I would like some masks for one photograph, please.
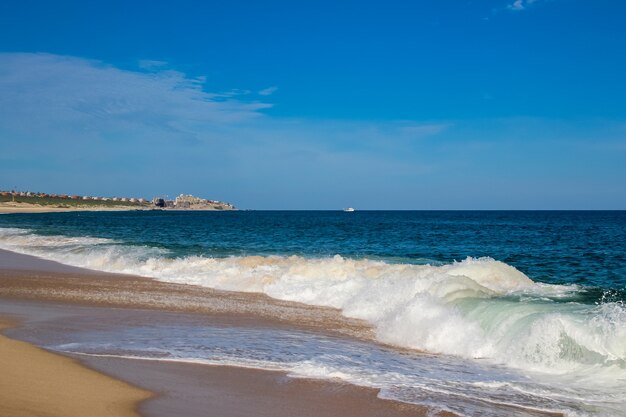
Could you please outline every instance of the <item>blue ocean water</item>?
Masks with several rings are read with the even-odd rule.
[[[338,254],[345,257],[379,259],[390,262],[420,264],[443,264],[471,257],[490,257],[516,267],[535,281],[556,284],[579,284],[591,290],[589,301],[597,301],[607,289],[622,293],[626,285],[626,211],[358,211],[351,213],[336,211],[247,211],[225,212],[176,212],[151,211],[147,212],[98,212],[0,215],[0,227],[22,228],[44,236],[61,235],[75,237],[89,236],[114,240],[123,245],[144,245],[167,250],[170,257],[198,255],[212,257],[263,255],[298,255],[312,257],[328,257]]]

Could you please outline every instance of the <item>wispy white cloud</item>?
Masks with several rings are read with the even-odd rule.
[[[525,10],[534,3],[535,3],[539,0],[515,0],[515,1],[507,6],[508,9],[514,11],[520,11]]]
[[[272,86],[267,88],[266,88],[259,91],[258,92],[259,95],[264,96],[268,96],[272,94],[278,90],[278,87],[276,86]]]
[[[231,98],[229,97],[243,96],[251,94],[251,91],[246,89],[232,89],[227,91],[215,94],[215,97],[225,97]]]
[[[45,129],[47,137],[58,135],[66,137],[76,136],[79,131],[85,136],[92,134],[102,136],[111,132],[142,132],[155,138],[164,137],[174,140],[178,137],[189,138],[198,134],[204,129],[200,126],[215,128],[225,124],[244,121],[262,117],[262,110],[272,106],[267,103],[240,100],[241,94],[232,92],[222,94],[205,91],[205,78],[191,78],[180,72],[151,65],[151,72],[123,70],[98,61],[60,55],[20,53],[2,53],[0,57],[0,106],[3,110],[0,114],[0,127],[16,132],[31,133],[38,129]]]
[[[205,77],[190,77],[183,73],[169,69],[165,63],[149,61],[140,66],[150,68],[150,72],[119,69],[99,61],[60,55],[21,53],[0,53],[0,125],[1,131],[47,141],[59,137],[62,141],[109,140],[115,137],[124,137],[126,142],[150,137],[152,141],[174,142],[178,139],[188,142],[196,140],[210,142],[218,136],[223,141],[231,141],[235,138],[284,138],[287,143],[334,143],[338,146],[375,146],[393,141],[401,143],[437,134],[446,128],[446,124],[419,123],[410,121],[385,121],[376,123],[360,121],[311,121],[295,119],[270,118],[262,113],[272,105],[265,102],[251,101],[250,90],[234,89],[223,92],[207,92]],[[267,96],[277,90],[274,85],[258,93]]]

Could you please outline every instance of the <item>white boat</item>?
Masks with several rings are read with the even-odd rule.
[[[354,208],[350,207],[346,208],[344,208],[343,211],[346,212],[354,212],[355,210]]]

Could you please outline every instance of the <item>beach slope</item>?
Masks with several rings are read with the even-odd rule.
[[[151,393],[82,366],[75,360],[51,353],[24,342],[10,339],[0,334],[0,417],[32,417],[36,416],[55,417],[108,417],[112,416],[127,417],[135,417],[139,415],[135,411],[139,402],[151,397]],[[10,324],[0,319],[0,330],[7,328]]]

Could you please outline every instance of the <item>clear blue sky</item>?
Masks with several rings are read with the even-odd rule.
[[[7,1],[0,3],[0,187],[64,193],[151,197],[158,194],[189,193],[232,202],[246,209],[333,209],[352,205],[360,209],[626,209],[626,3],[620,1],[532,0],[378,2],[110,1]]]

